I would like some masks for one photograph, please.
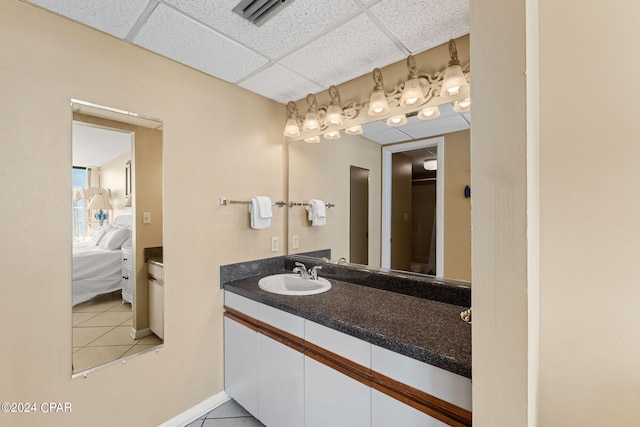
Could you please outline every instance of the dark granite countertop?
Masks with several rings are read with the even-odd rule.
[[[345,282],[325,277],[332,283],[332,289],[322,294],[306,296],[287,296],[270,293],[259,288],[257,283],[261,275],[250,278],[228,282],[223,286],[226,290],[318,323],[395,352],[466,377],[471,379],[471,326],[460,319],[460,312],[469,308]]]

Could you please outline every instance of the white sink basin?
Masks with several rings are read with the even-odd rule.
[[[331,288],[331,284],[328,280],[319,277],[317,280],[303,279],[297,274],[278,274],[265,277],[259,280],[258,284],[260,288],[268,292],[284,295],[310,295],[319,294],[327,291]]]

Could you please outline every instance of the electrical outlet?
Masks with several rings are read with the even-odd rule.
[[[151,213],[149,212],[143,212],[143,221],[142,219],[143,224],[150,224],[151,222]]]
[[[271,240],[271,252],[277,252],[279,248],[279,242],[278,237],[272,237]]]
[[[408,213],[404,213],[404,220],[405,222],[409,221],[409,215]]]
[[[292,249],[298,249],[299,247],[299,236],[297,235],[293,235],[292,238]]]

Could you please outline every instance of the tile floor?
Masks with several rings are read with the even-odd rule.
[[[119,291],[111,294],[104,295],[87,302],[76,305],[73,309],[73,373],[77,373],[153,347],[163,343],[161,339],[154,335],[135,340],[131,338],[130,334],[133,323],[133,315],[131,305],[123,302]]]
[[[185,427],[265,427],[262,423],[257,420],[236,402],[232,399],[222,405],[196,420],[186,425]]]

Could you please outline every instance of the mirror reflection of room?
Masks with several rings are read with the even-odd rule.
[[[73,348],[72,365],[74,374],[156,347],[163,343],[163,325],[150,326],[151,312],[163,309],[157,306],[157,292],[149,291],[154,285],[147,285],[147,262],[135,252],[144,247],[139,244],[151,240],[162,246],[161,186],[161,148],[161,132],[79,112],[84,106],[76,102],[74,106],[72,191],[73,211]],[[155,212],[151,209],[145,214],[155,213],[152,223],[135,226],[135,206],[140,204],[135,195],[136,175],[143,186],[154,196]],[[137,168],[134,153],[136,149],[140,153],[150,150],[157,156],[138,156]],[[148,229],[157,221],[159,226]]]

